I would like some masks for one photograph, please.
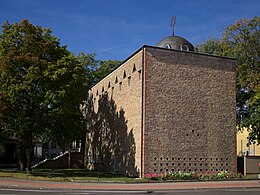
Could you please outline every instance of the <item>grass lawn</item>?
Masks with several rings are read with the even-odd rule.
[[[0,169],[0,177],[7,177],[23,179],[37,180],[50,181],[62,181],[73,182],[71,181],[80,182],[78,181],[85,182],[117,182],[136,183],[147,182],[151,181],[149,179],[137,178],[131,178],[120,175],[113,174],[109,173],[90,171],[83,169],[34,169],[32,170],[32,174],[28,174],[25,172],[18,171],[16,170],[12,170]],[[246,179],[258,179],[258,174],[250,174],[243,178]]]
[[[14,170],[6,170],[2,169],[1,171],[0,169],[0,177],[7,177],[25,179],[37,180],[54,181],[82,181],[89,182],[93,181],[93,182],[97,181],[116,182],[131,182],[129,183],[138,182],[147,182],[147,180],[145,179],[135,178],[131,178],[119,175],[108,173],[89,171],[88,171],[84,169],[34,169],[32,170],[32,174],[28,174],[25,172],[18,171]]]

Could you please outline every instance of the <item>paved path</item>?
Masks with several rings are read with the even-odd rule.
[[[0,178],[0,187],[8,187],[10,188],[15,187],[26,188],[59,189],[75,189],[98,190],[155,190],[153,191],[160,190],[169,190],[192,189],[207,189],[230,188],[260,188],[260,180],[225,181],[219,181],[197,182],[174,182],[156,183],[158,182],[150,183],[134,183],[129,184],[125,183],[94,183],[62,182],[37,181],[8,178]]]

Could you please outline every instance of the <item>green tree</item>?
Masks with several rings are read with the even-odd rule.
[[[84,118],[79,109],[81,104],[83,100],[87,98],[88,94],[88,86],[86,80],[86,74],[85,67],[80,63],[76,57],[71,54],[57,61],[57,63],[49,66],[47,71],[45,72],[45,76],[48,80],[47,87],[45,93],[45,97],[44,104],[47,108],[46,112],[43,113],[44,123],[43,125],[46,127],[44,134],[41,134],[43,140],[50,141],[54,141],[60,145],[69,148],[71,143],[76,140],[80,140],[82,132],[85,130],[85,122]]]
[[[100,79],[104,78],[105,76],[111,72],[120,65],[122,61],[118,60],[96,60],[95,57],[96,57],[95,54],[88,54],[80,53],[77,57],[78,59],[82,64],[85,68],[86,72],[87,83],[90,87],[97,83]]]
[[[101,79],[111,72],[121,64],[121,61],[117,60],[99,60],[98,63],[98,67],[95,72],[95,78],[100,80]]]
[[[237,59],[237,112],[240,126],[251,127],[250,137],[251,141],[257,140],[260,144],[260,17],[255,17],[252,19],[242,19],[238,20],[235,24],[228,27],[225,31],[223,40],[224,54]]]
[[[196,45],[196,50],[197,48],[198,52],[202,53],[206,53],[214,55],[223,55],[223,43],[221,39],[217,39],[213,38],[206,41],[206,42],[202,44]]]
[[[230,57],[237,59],[237,113],[238,125],[241,127],[251,127],[250,137],[251,141],[258,141],[260,144],[260,54],[260,17],[255,17],[252,19],[239,19],[235,24],[231,25],[225,29],[222,39],[211,39],[202,44],[198,46],[198,51],[206,53],[213,54]]]
[[[21,156],[22,164],[21,168],[31,170],[32,139],[35,138],[48,141],[53,140],[62,145],[66,145],[75,139],[84,126],[84,119],[78,107],[87,95],[85,68],[77,58],[67,51],[66,46],[60,46],[59,39],[52,35],[51,29],[46,29],[39,26],[35,26],[27,20],[24,20],[19,23],[9,24],[7,21],[2,27],[2,33],[0,37],[0,125],[1,133],[8,134],[14,133],[21,143]]]

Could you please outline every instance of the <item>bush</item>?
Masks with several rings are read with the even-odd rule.
[[[158,174],[150,173],[145,176],[146,179],[155,180],[190,180],[194,179],[201,180],[220,180],[233,179],[242,178],[242,174],[240,173],[231,173],[227,171],[222,171],[220,172],[208,172],[198,173],[189,172],[191,173],[179,172],[173,172],[162,174]]]
[[[227,171],[222,171],[220,172],[207,172],[201,173],[197,175],[197,179],[202,180],[220,180],[233,179],[242,178],[242,174],[240,173],[231,173]]]

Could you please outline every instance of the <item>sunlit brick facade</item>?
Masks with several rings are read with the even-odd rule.
[[[236,70],[235,61],[232,59],[197,53],[149,46],[143,46],[126,60],[116,69],[91,88],[93,109],[92,118],[89,125],[90,131],[87,137],[87,164],[89,169],[99,169],[116,172],[124,172],[129,175],[140,176],[150,173],[161,173],[173,171],[192,172],[218,171],[225,170],[236,172],[236,112],[235,108],[236,102]]]

